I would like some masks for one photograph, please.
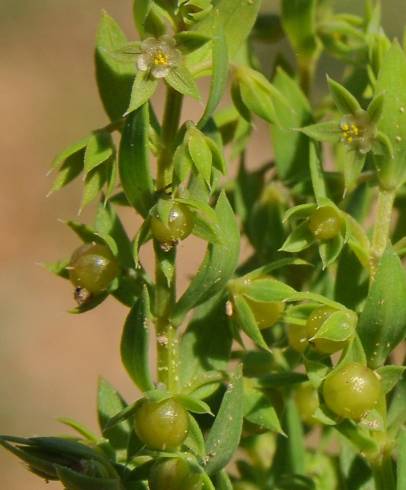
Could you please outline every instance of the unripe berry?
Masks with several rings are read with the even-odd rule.
[[[188,434],[189,424],[188,413],[180,403],[173,399],[168,399],[161,401],[154,401],[145,399],[136,410],[134,420],[135,430],[140,440],[147,445],[150,449],[165,450],[174,449],[182,444]]]
[[[260,329],[265,329],[274,326],[278,322],[281,317],[283,313],[285,308],[285,304],[281,302],[275,301],[268,302],[256,301],[249,298],[246,298],[251,310],[255,317],[257,324]]]
[[[182,459],[169,459],[157,463],[152,467],[149,483],[150,490],[200,490],[202,487],[202,479],[200,474],[193,471],[189,463]]]
[[[89,243],[81,246],[73,253],[69,266],[69,277],[72,283],[78,288],[84,289],[90,293],[95,295],[99,294],[107,289],[118,274],[119,270],[117,262],[109,248],[104,245],[96,243]]]
[[[174,202],[170,210],[168,218],[168,223],[164,224],[156,214],[152,211],[151,224],[151,233],[155,239],[166,247],[170,247],[177,244],[180,241],[186,238],[192,232],[194,224],[193,214],[188,207],[180,203]]]
[[[333,206],[325,206],[317,209],[311,214],[308,225],[310,230],[316,238],[322,241],[327,241],[336,237],[341,232],[342,219],[338,211]]]
[[[290,347],[297,352],[302,353],[305,351],[308,345],[307,334],[307,330],[306,325],[292,325],[288,324],[286,328],[287,328],[287,332],[288,342]]]
[[[368,411],[374,408],[377,404],[381,394],[381,384],[376,374],[368,368],[358,363],[350,363],[332,372],[325,380],[323,386],[323,397],[328,407],[336,414],[342,417],[358,420]]]
[[[319,400],[317,390],[309,383],[302,383],[295,391],[294,395],[294,399],[298,409],[300,416],[304,422],[310,424],[314,424],[318,421],[313,417],[314,413],[319,406]]]

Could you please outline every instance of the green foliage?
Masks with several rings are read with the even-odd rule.
[[[106,280],[97,259],[74,270],[75,258],[46,263],[45,267],[59,277],[72,280],[78,305],[70,312],[84,314],[111,297],[127,309],[120,345],[122,363],[134,385],[134,394],[129,405],[106,380],[100,378],[97,401],[101,437],[72,419],[59,419],[76,433],[75,437],[31,438],[0,436],[0,444],[28,465],[29,470],[46,480],[58,480],[68,490],[152,490],[160,488],[207,490],[355,489],[400,490],[405,486],[406,369],[397,352],[406,334],[406,275],[401,259],[405,254],[406,61],[403,47],[387,38],[382,28],[379,2],[367,1],[364,16],[335,12],[331,0],[283,0],[272,13],[258,0],[134,0],[132,9],[136,31],[129,40],[115,21],[104,12],[96,38],[96,75],[101,101],[111,122],[64,149],[53,161],[54,181],[50,192],[62,189],[82,173],[83,189],[80,210],[97,199],[92,223],[66,222],[87,249],[101,250],[114,266]],[[177,276],[183,275],[183,256],[178,257],[179,242],[187,251],[191,234],[205,243],[207,253],[180,295],[177,291]],[[314,72],[323,72],[324,55],[333,56],[340,65],[340,80],[325,78],[326,97],[314,83]],[[266,160],[253,167],[251,161],[257,127],[263,126],[272,148]],[[130,236],[121,219],[123,210],[142,219],[135,236]],[[276,42],[286,37],[295,55],[295,69],[290,67]],[[191,97],[199,102],[196,119],[183,109]],[[145,259],[144,248],[152,240],[155,269]],[[321,439],[317,447],[308,443],[316,427]],[[199,77],[210,77],[207,95],[199,82]],[[161,89],[166,93],[161,111]],[[390,220],[397,215],[395,231]]]

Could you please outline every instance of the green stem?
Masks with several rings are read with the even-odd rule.
[[[178,339],[176,328],[169,320],[176,298],[176,247],[168,251],[163,251],[159,243],[155,240],[154,244],[155,258],[155,276],[156,280],[155,291],[155,306],[157,346],[158,381],[164,384],[170,392],[177,392],[179,381],[178,370],[179,366]],[[175,146],[174,142],[179,125],[182,105],[182,96],[168,86],[163,119],[161,139],[161,152],[158,159],[156,180],[158,189],[163,189],[172,183],[172,159]]]
[[[161,141],[161,149],[157,164],[158,165],[157,176],[157,189],[163,189],[172,183],[172,158],[175,146],[175,138],[179,125],[183,99],[183,95],[168,86],[167,91],[166,100],[163,118]]]
[[[373,280],[376,274],[379,262],[386,248],[390,231],[390,227],[391,223],[393,206],[395,197],[395,191],[391,190],[380,189],[378,197],[377,209],[377,213],[373,232],[370,255],[370,261],[371,279]]]
[[[374,478],[375,486],[375,490],[396,490],[396,482],[393,462],[390,454],[385,452],[380,459],[379,462],[372,463],[372,470]]]

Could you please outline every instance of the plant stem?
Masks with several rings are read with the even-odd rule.
[[[376,274],[379,262],[386,248],[391,225],[392,213],[395,196],[395,190],[390,190],[380,189],[379,191],[377,207],[377,212],[372,239],[370,257],[370,261],[371,279],[373,280]]]
[[[155,287],[155,306],[158,367],[158,381],[166,385],[167,389],[171,392],[177,392],[179,378],[178,373],[179,362],[178,347],[178,338],[176,328],[169,320],[176,297],[176,246],[168,251],[163,251],[159,243],[154,241],[156,289]],[[172,157],[175,146],[174,141],[179,126],[183,96],[168,86],[162,126],[161,152],[158,159],[156,180],[158,189],[163,189],[172,183]]]
[[[391,457],[389,453],[384,452],[382,456],[378,462],[372,463],[372,470],[374,478],[375,486],[375,490],[396,490],[396,483],[393,462]]]
[[[160,155],[157,163],[158,167],[157,172],[157,189],[163,189],[172,183],[172,158],[175,145],[175,138],[179,125],[182,106],[183,96],[170,87],[168,87],[167,92],[162,127],[161,144]]]

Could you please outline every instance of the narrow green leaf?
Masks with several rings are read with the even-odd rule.
[[[206,452],[208,456],[205,469],[208,474],[215,473],[225,467],[232,457],[238,446],[240,439],[242,429],[243,415],[243,405],[241,402],[243,395],[242,370],[240,365],[231,379],[215,420],[208,434],[206,441]]]
[[[304,250],[308,248],[315,243],[315,239],[313,235],[308,226],[308,221],[300,224],[299,226],[295,227],[291,234],[287,238],[280,249],[282,251],[292,253],[297,253]]]
[[[75,154],[80,152],[85,149],[91,136],[87,136],[74,143],[66,148],[55,157],[52,163],[51,170],[60,168],[65,161],[70,157]]]
[[[243,402],[244,406],[244,418],[250,422],[256,425],[261,429],[265,429],[277,433],[283,433],[277,413],[272,405],[271,400],[264,395],[261,391],[254,389],[246,389],[244,393],[244,398]]]
[[[330,240],[323,242],[319,244],[319,250],[320,256],[322,260],[323,265],[323,269],[325,269],[336,261],[339,256],[344,245],[344,239],[342,235],[338,234],[337,236]]]
[[[115,121],[120,118],[127,108],[130,98],[131,88],[135,74],[135,65],[125,65],[116,61],[111,53],[127,44],[127,40],[124,34],[116,22],[104,11],[102,17],[97,36],[95,57],[96,63],[96,73],[99,91],[105,109],[111,120]]]
[[[406,488],[406,429],[402,429],[398,437],[398,450],[397,473],[397,485],[396,489],[399,490]]]
[[[318,205],[322,205],[321,200],[326,199],[326,188],[324,180],[322,165],[317,151],[316,145],[312,143],[309,147],[309,162],[310,172],[314,194]]]
[[[374,160],[378,170],[378,178],[385,186],[394,187],[401,185],[406,175],[406,94],[403,88],[406,83],[406,56],[396,40],[385,55],[375,88],[376,93],[385,93],[382,114],[378,124],[378,128],[389,140],[393,149],[393,156],[391,153],[381,156],[374,156]]]
[[[216,33],[213,37],[212,42],[212,73],[209,97],[203,114],[197,125],[199,128],[203,128],[212,116],[222,97],[226,87],[228,75],[228,55],[227,44],[222,26],[219,22],[216,28]]]
[[[84,186],[80,208],[80,212],[89,204],[98,197],[105,183],[107,178],[105,165],[99,165],[87,174],[85,179]]]
[[[189,430],[188,435],[184,443],[184,444],[196,454],[203,458],[205,457],[205,443],[203,435],[201,430],[198,424],[193,416],[189,414]]]
[[[130,425],[128,421],[124,421],[110,428],[106,428],[109,420],[123,410],[127,405],[119,393],[104,379],[100,377],[99,381],[97,406],[99,423],[103,436],[108,439],[114,448],[119,449],[126,449],[127,447],[129,434],[131,430]]]
[[[248,284],[242,289],[242,293],[247,297],[255,301],[265,302],[278,301],[282,301],[294,294],[295,290],[287,284],[272,278],[260,278],[248,282]]]
[[[126,267],[134,267],[134,262],[132,252],[132,245],[130,240],[119,217],[109,202],[104,205],[101,203],[98,208],[96,218],[95,227],[95,231],[103,236],[111,236],[114,240],[118,249],[118,257],[122,265]]]
[[[282,24],[284,29],[288,36],[294,50],[300,58],[308,59],[312,57],[317,50],[316,25],[315,21],[316,17],[316,0],[282,0],[281,6],[282,10]]]
[[[307,162],[309,141],[307,137],[296,129],[312,123],[312,112],[309,102],[301,90],[297,81],[289,76],[279,67],[273,82],[274,87],[278,90],[285,99],[281,101],[279,97],[274,97],[273,101],[278,118],[279,124],[271,126],[271,131],[272,143],[275,154],[275,161],[278,171],[278,175],[283,181],[290,182],[299,182],[308,176],[308,166]],[[285,100],[289,100],[289,105],[286,104]]]
[[[339,111],[343,114],[350,114],[355,115],[361,111],[362,109],[356,98],[342,85],[328,77],[327,78],[330,92],[337,107]]]
[[[211,410],[209,405],[203,401],[190,395],[179,394],[175,396],[176,400],[180,402],[184,407],[184,408],[190,412],[200,414],[212,414]]]
[[[57,191],[64,187],[76,178],[82,171],[84,167],[84,149],[78,151],[67,157],[61,167],[59,168],[57,177],[56,177],[48,194],[48,196],[52,193]]]
[[[222,470],[216,474],[215,479],[216,489],[219,490],[233,490],[233,486],[230,478],[225,470]]]
[[[336,143],[340,140],[341,132],[339,124],[339,121],[326,121],[307,126],[300,128],[300,131],[309,137],[317,141],[321,142],[325,142]]]
[[[238,51],[249,34],[254,24],[261,4],[261,0],[253,0],[248,2],[245,0],[219,0],[216,4],[215,11],[218,16],[218,23],[213,21],[213,16],[209,15],[193,26],[193,30],[212,36],[216,36],[216,28],[218,24],[223,26],[226,41],[229,51],[231,60]]]
[[[210,148],[206,142],[206,138],[200,131],[195,128],[190,128],[188,131],[188,149],[192,160],[198,172],[203,178],[208,186],[210,186],[211,177],[212,171],[212,154]]]
[[[152,4],[152,0],[133,0],[133,14],[136,27],[142,38],[145,34],[145,22],[150,11]]]
[[[196,275],[192,280],[188,288],[175,306],[171,321],[176,325],[180,323],[186,313],[192,308],[202,303],[222,290],[234,272],[239,258],[239,247],[240,235],[233,211],[224,193],[222,193],[218,199],[215,209],[218,219],[219,225],[222,231],[221,243],[217,243],[209,244],[205,257]]]
[[[406,332],[406,274],[398,256],[392,249],[388,247],[379,264],[375,280],[371,286],[365,306],[359,321],[358,332],[368,358],[368,365],[373,368],[380,367],[384,362],[391,351],[404,339]]]
[[[228,323],[228,319],[225,313],[225,301],[218,295],[197,308],[194,315],[181,339],[180,346],[180,378],[184,391],[188,390],[196,397],[205,398],[218,388],[220,376],[212,376],[212,374],[226,369],[231,350],[232,336]]]
[[[406,379],[404,376],[398,383],[395,389],[388,412],[388,426],[391,432],[396,434],[401,427],[405,424],[406,420],[406,412],[405,408],[406,402]]]
[[[269,348],[265,341],[259,328],[254,315],[249,305],[245,299],[240,295],[236,295],[233,299],[234,304],[235,308],[235,316],[238,326],[260,347],[266,350],[269,350]]]
[[[277,117],[274,105],[270,95],[261,84],[257,83],[256,80],[245,77],[240,83],[240,88],[241,98],[245,106],[252,112],[269,123],[276,123]]]
[[[71,428],[77,432],[83,437],[89,441],[93,443],[98,443],[100,438],[89,429],[79,422],[73,419],[66,417],[59,417],[57,420],[63,424]]]
[[[122,361],[129,375],[139,388],[144,391],[150,390],[154,387],[149,365],[149,328],[150,308],[148,291],[145,285],[143,293],[139,300],[132,308],[126,320],[121,341],[121,355]]]
[[[148,102],[156,90],[158,85],[158,81],[154,78],[150,77],[148,72],[144,72],[138,71],[135,78],[132,86],[131,95],[130,101],[127,109],[125,112],[124,116],[126,116],[139,108]]]
[[[199,100],[201,99],[199,89],[192,75],[184,65],[180,65],[173,69],[172,69],[166,77],[165,80],[168,84],[178,92],[184,95],[187,95]]]
[[[338,342],[347,340],[353,336],[354,334],[357,321],[357,317],[355,313],[349,310],[343,311],[337,311],[331,314],[322,324],[317,332],[310,340],[318,339],[320,338]]]
[[[148,145],[148,134],[149,122],[148,105],[144,105],[130,115],[127,119],[124,127],[120,146],[119,159],[119,165],[120,177],[123,188],[127,198],[137,211],[144,217],[147,215],[153,201],[153,184],[150,167]]]
[[[382,389],[385,394],[389,393],[398,383],[402,378],[406,368],[405,366],[393,365],[388,365],[380,367],[376,371],[380,378]]]
[[[69,278],[69,272],[67,268],[70,262],[70,259],[65,259],[50,263],[44,263],[40,264],[42,265],[50,272],[55,274],[60,277],[67,279]]]
[[[121,483],[119,479],[103,478],[98,478],[87,476],[67,468],[60,466],[56,466],[56,471],[59,479],[68,490],[121,490],[122,488]]]
[[[87,143],[85,152],[84,157],[84,170],[86,174],[96,168],[96,167],[110,159],[113,155],[114,151],[113,142],[110,133],[103,131],[95,131],[90,137]]]
[[[382,115],[384,105],[385,97],[384,93],[381,93],[373,98],[368,107],[367,110],[369,118],[369,123],[372,124],[377,124],[380,119]]]

